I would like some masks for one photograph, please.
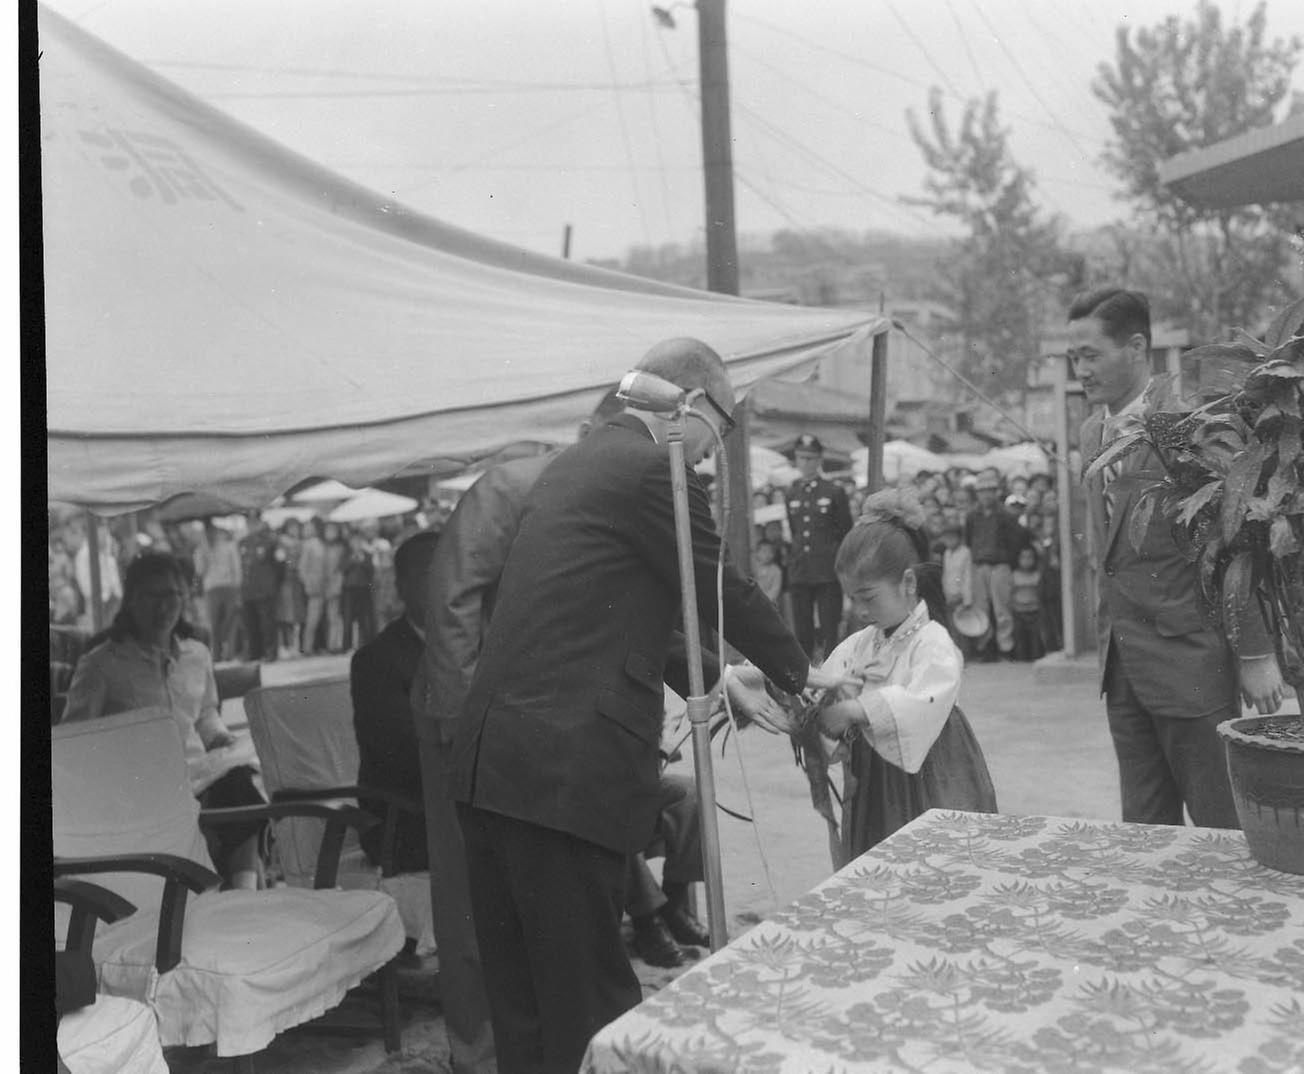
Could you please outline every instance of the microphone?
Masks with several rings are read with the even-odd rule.
[[[656,413],[674,412],[686,402],[687,390],[651,373],[635,370],[628,373],[621,379],[617,392],[617,397],[636,408]]]

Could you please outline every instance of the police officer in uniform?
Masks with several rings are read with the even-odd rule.
[[[842,594],[834,568],[837,549],[852,525],[848,499],[842,487],[820,476],[824,450],[819,439],[812,434],[801,434],[794,445],[795,462],[802,475],[787,491],[787,511],[792,542],[788,566],[788,578],[796,637],[813,660],[819,643],[819,659],[826,658],[838,642],[838,629],[842,613]],[[819,622],[817,635],[815,619],[817,609]]]
[[[277,657],[276,618],[276,595],[285,566],[285,555],[269,525],[256,511],[248,515],[251,530],[239,543],[242,572],[242,608],[247,657],[250,661],[275,661]]]

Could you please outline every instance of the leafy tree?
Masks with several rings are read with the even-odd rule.
[[[965,232],[939,264],[938,297],[952,308],[953,316],[944,348],[956,353],[964,373],[993,392],[1014,393],[1024,387],[1026,363],[1040,353],[1040,329],[1052,311],[1062,311],[1065,295],[1078,281],[1082,259],[1062,249],[1062,221],[1044,215],[1035,203],[1033,174],[1015,161],[1008,146],[1008,131],[1000,124],[996,94],[968,102],[953,132],[944,115],[941,90],[935,88],[929,93],[929,129],[909,110],[906,117],[929,170],[924,185],[927,197],[905,199],[958,222]]]
[[[1135,241],[1128,250],[1127,283],[1148,289],[1155,313],[1188,329],[1196,339],[1212,339],[1226,326],[1259,324],[1267,308],[1288,299],[1290,289],[1284,279],[1290,259],[1290,209],[1274,208],[1203,209],[1186,203],[1159,181],[1159,165],[1168,158],[1272,123],[1290,93],[1290,78],[1302,46],[1298,39],[1267,41],[1264,2],[1259,2],[1243,25],[1225,25],[1218,7],[1200,0],[1191,19],[1171,16],[1152,28],[1117,29],[1115,62],[1101,64],[1091,90],[1109,109],[1113,134],[1102,160],[1122,184],[1123,196],[1133,202]]]

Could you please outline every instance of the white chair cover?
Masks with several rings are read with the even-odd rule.
[[[161,977],[153,966],[161,881],[136,875],[106,874],[90,878],[133,901],[138,912],[97,931],[94,952],[101,992],[134,997],[153,1006],[163,1046],[216,1043],[217,1055],[243,1055],[261,1050],[282,1030],[309,1020],[338,1004],[347,990],[387,963],[403,946],[403,929],[393,900],[381,892],[295,890],[209,892],[187,899],[182,962]],[[210,864],[196,821],[196,803],[187,786],[181,738],[166,710],[146,710],[53,728],[52,765],[55,856],[66,857],[135,852],[169,852]]]
[[[92,1005],[64,1015],[60,1020],[57,1033],[58,1050],[71,1074],[169,1074],[162,1052],[155,1015],[149,1007],[137,1001],[121,997],[102,995]]]
[[[267,791],[353,785],[358,781],[359,761],[348,678],[338,678],[308,683],[258,688],[244,696],[245,708]],[[385,891],[395,899],[408,936],[415,940],[417,953],[424,955],[435,952],[428,872],[413,873],[384,878],[367,858],[352,829],[345,838],[338,876],[341,888]],[[323,822],[310,818],[290,818],[276,822],[275,850],[287,883],[296,886],[312,887]]]

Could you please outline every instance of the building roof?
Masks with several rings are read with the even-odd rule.
[[[1200,149],[1181,154],[1163,163],[1159,170],[1159,179],[1187,202],[1206,208],[1230,208],[1247,205],[1304,200],[1304,113],[1299,113],[1275,125],[1254,130]]]

